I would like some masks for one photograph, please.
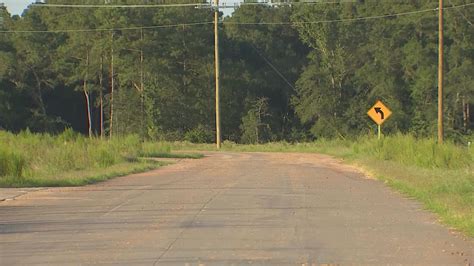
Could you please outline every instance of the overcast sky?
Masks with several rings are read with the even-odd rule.
[[[23,11],[29,4],[34,2],[34,0],[0,0],[0,3],[4,2],[9,12],[14,15],[21,15]],[[232,5],[237,2],[242,2],[239,0],[221,0],[221,2],[230,5]],[[225,15],[227,15],[234,9],[225,9],[223,10]]]

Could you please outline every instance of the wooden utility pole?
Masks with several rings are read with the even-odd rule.
[[[220,149],[221,145],[220,111],[220,76],[219,54],[219,37],[218,33],[219,7],[218,9],[219,4],[219,0],[214,0],[215,6],[214,32],[215,36],[215,74],[216,96],[216,140],[217,148]]]
[[[439,45],[438,76],[438,144],[442,144],[444,139],[443,116],[443,78],[444,80],[443,73],[443,42],[444,38],[443,33],[443,0],[439,0]]]

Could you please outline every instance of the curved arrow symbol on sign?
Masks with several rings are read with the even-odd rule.
[[[385,116],[383,111],[382,111],[380,107],[375,107],[377,108],[374,108],[376,113],[379,113],[381,115],[381,119],[383,120]]]

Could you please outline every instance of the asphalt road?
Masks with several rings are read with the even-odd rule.
[[[407,264],[428,265],[468,265],[473,262],[474,242],[437,224],[435,216],[423,210],[420,205],[387,188],[380,182],[368,179],[356,171],[325,156],[304,154],[264,154],[210,153],[205,159],[189,160],[148,173],[119,178],[101,184],[80,188],[61,188],[42,190],[26,194],[13,201],[0,202],[0,265],[59,264],[185,265],[318,265],[325,264],[346,265],[350,264],[367,265]]]

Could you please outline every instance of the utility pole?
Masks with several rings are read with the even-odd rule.
[[[221,141],[220,108],[220,76],[219,54],[219,37],[218,33],[219,7],[218,9],[219,4],[219,0],[214,0],[215,5],[214,9],[215,13],[214,23],[215,45],[215,69],[216,101],[216,139],[217,149],[221,149]]]
[[[443,32],[443,0],[439,0],[439,50],[438,55],[439,53],[438,68],[438,144],[442,144],[444,139],[443,116],[443,78],[444,80],[443,73],[443,43],[444,39]]]

